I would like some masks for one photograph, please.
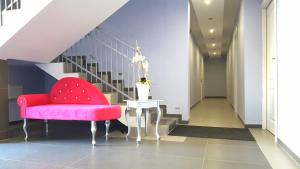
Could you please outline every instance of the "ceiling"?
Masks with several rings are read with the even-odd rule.
[[[239,11],[240,4],[240,0],[191,0],[191,4],[190,15],[191,31],[199,47],[201,52],[204,56],[213,57],[219,57],[226,56],[230,45],[235,24]]]

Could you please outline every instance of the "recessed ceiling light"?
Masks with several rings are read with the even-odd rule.
[[[206,5],[210,5],[211,4],[211,0],[204,0],[204,2]]]
[[[214,43],[212,43],[212,47],[215,47],[217,45]]]
[[[211,33],[214,33],[215,30],[213,29],[209,29],[210,34]]]

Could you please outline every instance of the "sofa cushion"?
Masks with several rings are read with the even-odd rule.
[[[91,104],[104,105],[108,105],[109,103],[102,92],[96,87],[90,83],[86,81],[79,78],[69,77],[60,80],[54,85],[50,93],[50,99],[52,104]]]
[[[121,114],[121,107],[117,105],[95,105],[73,104],[49,104],[47,105],[41,105],[37,106],[27,107],[26,112],[26,118],[33,119],[38,119],[59,120],[77,120],[90,121],[107,120],[111,120],[120,118]]]

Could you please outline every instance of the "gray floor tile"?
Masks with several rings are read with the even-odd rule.
[[[265,157],[261,151],[258,147],[244,146],[223,145],[221,144],[207,144],[206,150],[205,159],[212,160],[228,161],[237,162],[250,163],[264,165],[268,165],[268,163]]]
[[[225,145],[240,146],[253,146],[257,147],[258,146],[255,141],[245,141],[233,140],[217,139],[207,139],[207,143],[210,144],[220,144]]]
[[[33,143],[27,142],[29,143],[21,142],[19,143],[1,143],[0,146],[0,159],[8,159],[22,161],[35,162],[47,164],[64,165],[70,164],[71,163],[82,158],[90,152],[90,150],[88,149],[75,148],[67,147],[60,147],[53,145],[48,145]]]
[[[169,142],[161,142],[157,145],[151,145],[143,146],[143,144],[140,148],[142,152],[147,153],[155,154],[174,155],[178,156],[187,157],[202,158],[204,154],[204,152],[205,144],[200,144],[196,146],[195,146],[192,144],[179,143]]]
[[[203,169],[273,169],[268,165],[261,165],[251,164],[243,163],[231,162],[219,161],[209,160],[205,160],[204,162]]]
[[[111,138],[106,142],[103,132],[99,132],[96,139],[97,143],[96,147],[91,145],[91,135],[88,127],[83,128],[80,126],[74,129],[73,125],[60,128],[59,126],[52,125],[48,138],[41,134],[37,133],[31,136],[29,142],[24,142],[23,137],[15,138],[4,141],[0,141],[0,169],[16,169],[20,168],[25,169],[89,169],[125,169],[154,169],[158,168],[167,169],[183,169],[201,169],[203,165],[203,159],[207,160],[204,165],[206,168],[219,169],[220,167],[226,169],[235,169],[243,167],[243,169],[262,167],[268,166],[268,163],[255,142],[220,140],[196,138],[188,138],[183,142],[176,142],[149,140],[143,140],[138,146],[134,138],[127,140],[123,138]]]
[[[137,150],[133,151],[122,149],[118,151],[112,151],[108,149],[97,149],[87,157],[71,165],[71,167],[79,168],[94,169],[121,169],[125,168],[138,169],[152,169],[156,168],[173,169],[180,168],[193,169],[197,169],[202,166],[203,158],[192,158],[186,157],[176,156],[176,154],[172,155],[167,155],[162,153],[158,154],[153,149],[153,154],[145,154],[141,151]]]
[[[0,159],[0,168],[3,169],[66,169],[62,166],[55,166],[47,164],[35,163],[22,161],[6,160]]]

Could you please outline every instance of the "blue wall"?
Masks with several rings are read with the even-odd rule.
[[[46,88],[45,77],[47,77],[46,72],[45,74],[42,70],[35,66],[35,63],[31,62],[15,60],[8,60],[8,80],[9,86],[22,86],[23,89],[22,94],[27,94],[46,93]],[[9,102],[9,121],[11,122],[20,120],[19,115],[19,108],[16,102],[16,99],[10,99]]]
[[[189,116],[189,62],[188,51],[189,29],[189,0],[131,0],[99,26],[105,30],[105,31],[134,46],[137,39],[142,48],[142,52],[147,58],[150,64],[149,77],[152,82],[151,91],[151,95],[155,98],[164,99],[168,109],[168,113],[177,114],[183,114],[184,120],[188,120]],[[86,44],[82,44],[82,46],[77,46],[75,51],[84,53],[90,45]]]
[[[45,88],[44,76],[45,74],[42,70],[35,66],[34,63],[25,61],[13,60],[8,60],[9,78],[9,85],[22,85],[23,87],[23,92],[24,94],[31,93],[40,93],[44,92]]]

